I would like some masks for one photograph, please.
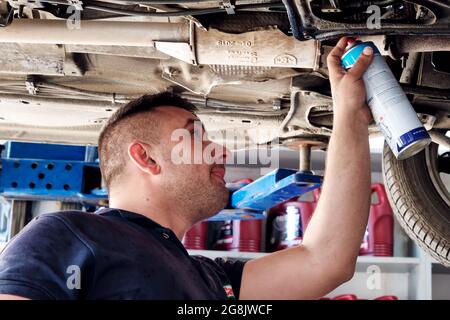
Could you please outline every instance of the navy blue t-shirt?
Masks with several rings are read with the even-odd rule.
[[[0,293],[17,295],[33,299],[223,299],[232,298],[232,292],[238,298],[244,261],[213,260],[198,256],[190,256],[172,231],[145,217],[128,211],[113,209],[104,209],[95,214],[76,211],[60,212],[40,215],[27,225],[7,246],[0,255]]]

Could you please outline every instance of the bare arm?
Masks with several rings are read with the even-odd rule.
[[[347,40],[343,37],[327,58],[333,95],[334,115],[333,131],[328,148],[326,172],[321,196],[313,217],[304,236],[303,243],[298,247],[285,250],[248,262],[244,268],[241,287],[240,299],[313,299],[321,297],[352,277],[364,231],[367,224],[370,202],[370,155],[368,137],[368,125],[371,119],[370,112],[366,105],[364,85],[361,78],[371,61],[371,56],[361,56],[355,65],[349,72],[345,73],[340,66],[340,59],[344,51]]]
[[[23,297],[14,295],[4,294],[0,294],[0,300],[30,300],[27,298]]]

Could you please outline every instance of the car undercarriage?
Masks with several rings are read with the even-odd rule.
[[[327,55],[341,36],[357,36],[364,41],[373,41],[386,59],[434,142],[427,150],[409,160],[397,161],[386,146],[383,158],[383,170],[391,204],[406,232],[434,257],[446,266],[450,266],[450,192],[444,182],[450,171],[450,138],[446,135],[450,125],[450,2],[443,0],[392,0],[370,1],[336,0],[271,0],[223,1],[83,0],[1,0],[0,5],[0,139],[96,145],[101,126],[118,107],[144,94],[169,90],[179,94],[197,106],[199,116],[210,133],[232,130],[236,134],[220,141],[232,149],[274,146],[325,150],[332,131],[333,109],[326,60]],[[370,127],[371,136],[381,135],[373,123]]]

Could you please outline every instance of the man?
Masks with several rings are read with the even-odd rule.
[[[301,245],[246,262],[229,262],[189,256],[180,241],[187,230],[195,223],[213,215],[227,204],[228,192],[223,181],[225,148],[213,148],[213,163],[174,164],[172,152],[179,140],[173,141],[172,133],[178,129],[187,129],[194,137],[204,132],[193,124],[199,119],[192,113],[193,107],[182,99],[165,94],[144,97],[120,109],[109,121],[102,132],[99,141],[99,152],[102,173],[109,191],[110,209],[100,210],[97,214],[78,212],[65,212],[41,215],[28,225],[6,248],[0,257],[0,298],[7,299],[224,299],[228,298],[253,299],[312,299],[321,297],[352,277],[362,237],[367,223],[370,201],[370,157],[368,139],[368,125],[372,118],[366,105],[364,85],[361,78],[372,59],[372,50],[366,50],[351,70],[345,73],[339,62],[348,40],[343,37],[330,54],[328,60],[334,107],[334,126],[328,150],[327,170],[319,203]],[[203,150],[212,146],[212,141],[203,141]]]

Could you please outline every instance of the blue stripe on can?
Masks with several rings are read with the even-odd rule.
[[[404,134],[399,137],[401,144],[397,143],[397,148],[398,152],[402,151],[405,148],[415,142],[419,140],[431,138],[430,137],[428,133],[424,127],[418,127]]]
[[[349,69],[350,68],[354,65],[358,58],[362,53],[365,47],[370,46],[373,50],[374,54],[380,54],[379,50],[378,49],[373,42],[369,41],[367,42],[362,42],[349,49],[343,56],[341,59],[342,63],[342,65],[345,69]]]

